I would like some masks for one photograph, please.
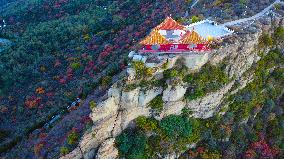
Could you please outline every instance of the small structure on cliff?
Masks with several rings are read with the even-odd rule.
[[[211,55],[212,48],[217,48],[221,41],[224,36],[227,36],[233,33],[233,31],[223,26],[219,26],[214,22],[209,20],[205,20],[191,24],[187,26],[182,25],[169,16],[159,25],[152,29],[149,35],[144,38],[140,43],[143,47],[137,52],[131,51],[128,56],[131,60],[136,61],[142,61],[146,67],[151,68],[158,68],[168,63],[171,68],[177,59],[183,59],[184,65],[191,70],[197,70],[201,67],[207,62]],[[127,71],[130,82],[133,79],[135,71],[131,68],[130,67]]]
[[[213,39],[217,39],[230,34],[234,32],[225,27],[216,25],[213,21],[205,20],[200,22],[194,23],[188,26],[184,26],[180,24],[171,17],[167,17],[161,24],[154,28],[146,38],[140,42],[142,48],[138,53],[178,53],[195,52],[199,52],[210,51],[210,46],[209,48],[210,43]]]

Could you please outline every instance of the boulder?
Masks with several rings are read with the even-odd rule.
[[[95,149],[92,149],[84,155],[84,159],[93,159],[96,153]]]

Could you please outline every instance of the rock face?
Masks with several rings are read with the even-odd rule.
[[[174,102],[167,102],[164,104],[164,108],[161,114],[162,117],[165,117],[169,115],[174,114],[178,115],[181,114],[183,108],[184,108],[186,104],[187,103],[182,100]]]
[[[185,67],[186,65],[189,69],[196,70],[200,68],[206,63],[208,62],[209,58],[209,54],[207,53],[203,53],[201,54],[196,54],[185,56],[184,55],[185,63]]]
[[[183,98],[184,95],[186,91],[186,87],[184,87],[180,85],[176,86],[168,86],[168,88],[164,90],[162,99],[164,100],[162,101],[168,102],[172,102],[180,100],[182,98]]]
[[[140,116],[150,116],[151,114],[150,108],[147,106],[152,99],[161,94],[164,102],[164,108],[161,114],[161,118],[162,118],[171,114],[180,114],[183,108],[190,108],[193,112],[192,116],[196,118],[209,118],[215,114],[227,93],[231,90],[235,82],[234,80],[217,91],[210,93],[199,99],[191,101],[186,101],[184,95],[187,89],[186,87],[181,84],[176,86],[169,85],[168,87],[164,89],[159,87],[149,88],[147,89],[139,87],[130,91],[125,91],[120,87],[114,85],[108,92],[106,99],[99,103],[99,105],[93,110],[91,115],[94,125],[91,133],[85,133],[79,145],[80,146],[67,155],[60,158],[63,159],[78,159],[82,157],[80,147],[86,159],[95,157],[99,159],[104,158],[117,158],[117,151],[114,147],[114,138],[121,133],[124,129],[133,125],[134,119]],[[192,60],[190,56],[185,57],[185,62],[188,67],[195,68],[200,68],[207,60],[214,65],[225,61],[227,73],[231,77],[236,77],[236,81],[247,81],[240,84],[244,85],[251,79],[243,79],[243,73],[249,69],[259,58],[256,49],[258,44],[258,40],[262,32],[263,25],[257,24],[259,25],[253,26],[253,31],[248,31],[252,29],[249,27],[229,39],[225,39],[222,47],[212,52],[209,57],[208,55],[201,56]],[[172,67],[177,58],[173,58],[169,58],[170,68]],[[269,30],[272,27],[271,22],[264,27]],[[130,76],[133,74],[133,69],[132,71],[128,71]],[[239,89],[233,89],[236,91]]]
[[[102,119],[105,119],[109,117],[114,116],[112,115],[118,111],[118,106],[115,101],[115,98],[113,97],[109,97],[111,98],[106,98],[108,99],[104,101],[98,105],[96,109],[93,110],[94,113],[89,117],[91,117],[93,121],[98,121]]]
[[[117,159],[118,157],[118,151],[116,147],[114,145],[115,138],[112,138],[108,139],[101,144],[98,150],[96,157],[96,159]]]
[[[238,78],[242,76],[242,74],[250,68],[252,64],[258,60],[259,60],[259,57],[255,50],[256,47],[257,49],[258,42],[257,38],[258,39],[262,33],[261,29],[257,33],[253,34],[249,34],[242,37],[242,39],[236,39],[234,44],[229,46],[224,46],[218,50],[214,53],[215,56],[209,61],[212,63],[218,63],[224,59],[225,58],[227,59],[229,64],[227,70],[230,78],[234,76]],[[241,37],[236,37],[239,38]]]
[[[149,90],[141,91],[140,91],[138,99],[139,103],[138,102],[139,107],[143,107],[147,105],[151,100],[155,98],[155,97],[163,92],[163,89],[160,87],[156,87],[154,88]]]
[[[196,100],[188,102],[186,105],[186,107],[193,111],[193,112],[192,116],[196,118],[208,118],[213,116],[217,109],[219,104],[221,104],[222,101],[225,94],[229,92],[229,91],[232,87],[234,85],[234,81],[224,86],[226,87],[221,88],[219,91],[207,94],[206,96]]]
[[[124,92],[126,91],[122,91],[121,95],[120,104],[122,109],[126,109],[136,107],[138,106],[138,98],[139,98],[138,96],[140,91],[140,87],[139,87],[135,89],[130,91]]]

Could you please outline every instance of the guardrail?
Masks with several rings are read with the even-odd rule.
[[[208,52],[212,51],[210,50],[212,49],[208,49],[204,50],[180,50],[176,51],[178,50],[172,51],[164,51],[148,50],[139,50],[138,53],[141,54],[146,54],[150,53],[157,54],[198,54]]]

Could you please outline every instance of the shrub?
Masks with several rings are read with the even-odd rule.
[[[189,108],[185,107],[182,109],[182,116],[185,117],[189,117],[192,113],[192,112]]]
[[[127,92],[135,89],[139,86],[138,85],[134,83],[135,84],[128,84],[125,86],[123,90]]]
[[[79,138],[79,136],[77,132],[74,131],[70,133],[67,138],[67,143],[71,145],[75,144],[75,142],[76,144]]]
[[[196,16],[192,16],[191,18],[191,22],[194,23],[195,23],[201,20],[200,18]]]
[[[0,141],[3,141],[7,136],[8,138],[9,133],[8,132],[4,130],[0,130]]]
[[[191,87],[187,90],[186,95],[185,95],[188,100],[192,100],[201,97],[210,92],[218,90],[221,87],[225,84],[229,82],[229,78],[227,74],[222,70],[221,66],[214,66],[209,64],[205,64],[199,72],[192,74],[190,74],[184,77],[183,81],[189,83]]]
[[[82,65],[78,62],[74,62],[70,64],[70,67],[74,70],[76,70],[80,68],[81,66]]]
[[[279,44],[283,44],[284,42],[284,27],[282,26],[281,26],[277,28],[274,33],[274,41]]]
[[[167,137],[174,140],[180,138],[185,138],[190,136],[192,132],[192,125],[188,118],[183,117],[175,115],[170,115],[161,120],[160,125],[161,129],[165,134]]]
[[[110,83],[111,85],[111,81],[113,79],[109,76],[104,76],[106,77],[102,77],[101,80],[101,86],[103,87],[107,87]]]
[[[135,120],[138,128],[144,131],[154,131],[158,129],[158,122],[154,119],[149,118],[142,116],[139,117],[135,119],[137,120]]]
[[[162,97],[163,96],[159,95],[158,96],[154,98],[154,99],[150,101],[149,106],[149,107],[159,113],[163,110],[163,103],[164,103],[162,99]]]
[[[44,144],[43,143],[39,143],[35,145],[34,148],[34,153],[39,157],[40,156],[40,152],[41,152],[44,146]]]
[[[164,78],[169,79],[170,78],[174,78],[178,76],[179,74],[177,70],[173,69],[168,69],[170,70],[166,70],[163,72]]]
[[[142,79],[152,76],[153,72],[154,71],[150,68],[147,68],[143,62],[141,61],[136,61],[132,62],[132,65],[135,70],[136,74],[136,78],[138,79],[142,78]]]
[[[162,66],[162,70],[163,68],[164,70],[168,68],[169,67],[169,63],[167,59],[167,63],[166,61]]]
[[[245,6],[247,2],[247,0],[240,0],[239,2],[241,6]]]
[[[205,152],[201,153],[201,158],[204,159],[221,159],[222,158],[220,152],[216,151],[212,151],[206,150]]]
[[[89,102],[89,105],[91,110],[95,108],[96,106],[96,102],[92,100]]]
[[[142,80],[139,85],[141,88],[150,89],[152,89],[154,87],[164,87],[166,83],[165,82],[162,78],[161,80]]]
[[[69,149],[66,147],[64,146],[60,148],[60,154],[63,156],[69,153]]]
[[[215,6],[219,6],[225,3],[227,1],[225,0],[214,0],[213,5]]]
[[[263,33],[260,37],[259,42],[259,46],[260,48],[271,47],[273,44],[273,40],[269,34],[265,33]]]
[[[281,5],[279,4],[274,4],[274,8],[277,10],[280,10],[281,9]]]
[[[187,99],[187,100],[191,101],[189,100],[194,100],[200,97],[202,97],[206,94],[205,93],[202,89],[198,88],[197,89],[191,90],[188,89],[185,95]]]
[[[201,129],[202,124],[200,120],[198,119],[193,119],[191,120],[192,128],[192,133],[189,138],[189,143],[195,143],[199,141],[201,137],[202,131],[202,127]]]

